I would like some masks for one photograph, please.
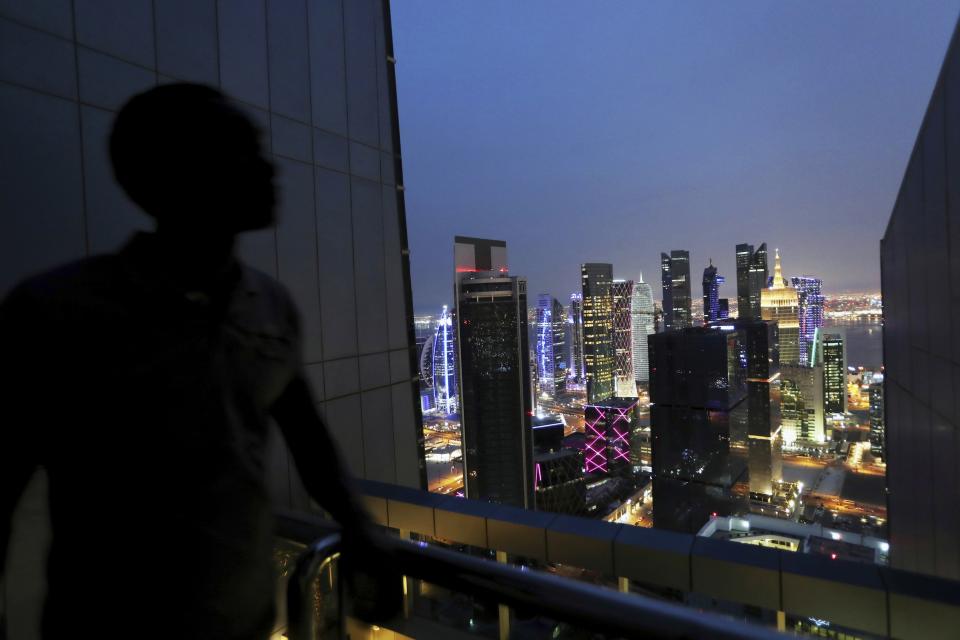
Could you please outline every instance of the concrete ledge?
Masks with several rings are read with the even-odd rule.
[[[614,564],[614,572],[616,576],[630,578],[648,584],[676,589],[686,592],[691,591],[691,572],[690,555],[695,536],[688,534],[669,532],[633,526],[623,526],[613,544]]]
[[[719,599],[756,606],[776,611],[781,609],[780,574],[780,551],[702,537],[696,537],[692,548],[691,559],[692,591]]]
[[[841,625],[879,635],[887,635],[887,609],[886,594],[877,565],[848,562],[816,556],[781,553],[781,570],[783,594],[783,610],[789,613],[826,619]]]

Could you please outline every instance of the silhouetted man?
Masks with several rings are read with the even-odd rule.
[[[43,622],[45,638],[69,637],[267,638],[274,618],[273,523],[265,485],[264,454],[269,416],[277,420],[309,494],[344,526],[347,541],[363,549],[353,557],[374,558],[368,522],[315,407],[302,370],[299,317],[286,291],[273,279],[241,264],[233,254],[238,233],[274,224],[274,171],[260,149],[257,129],[214,88],[175,83],[133,97],[118,114],[109,143],[116,179],[133,201],[156,220],[156,232],[137,234],[117,253],[81,260],[25,281],[0,305],[0,482],[0,563],[6,556],[11,513],[26,483],[39,465],[47,469],[53,537],[48,564],[48,593]]]

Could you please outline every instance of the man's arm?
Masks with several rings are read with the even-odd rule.
[[[346,529],[365,527],[370,520],[355,489],[349,471],[344,467],[336,446],[319,416],[308,384],[301,373],[292,380],[270,411],[278,423],[291,452],[304,485],[311,497]]]
[[[38,367],[36,360],[43,356],[38,353],[30,354],[30,332],[40,318],[31,317],[31,306],[23,293],[13,292],[0,306],[0,392],[3,404],[0,410],[0,576],[4,576],[13,512],[38,463],[35,428],[39,420],[27,420],[26,408],[34,404],[29,400],[34,385],[41,384],[34,374]]]

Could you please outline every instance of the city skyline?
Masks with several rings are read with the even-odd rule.
[[[577,288],[580,263],[613,262],[616,277],[630,279],[659,272],[658,254],[678,247],[689,250],[694,274],[713,262],[728,279],[719,295],[735,299],[735,245],[763,241],[789,258],[789,276],[813,275],[823,279],[825,293],[879,290],[879,243],[954,24],[960,1],[934,6],[856,3],[791,6],[742,3],[731,6],[645,4],[596,13],[590,5],[571,3],[559,11],[541,3],[487,5],[399,4],[393,10],[414,303],[418,313],[450,302],[450,240],[457,234],[503,238],[516,248],[512,271],[526,276],[531,290],[565,300]]]

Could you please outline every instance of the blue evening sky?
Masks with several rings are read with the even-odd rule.
[[[430,312],[452,299],[452,237],[459,234],[507,240],[511,273],[527,277],[531,296],[547,291],[565,301],[578,287],[581,261],[613,262],[615,277],[636,278],[641,270],[659,298],[659,253],[673,249],[690,249],[695,296],[709,257],[728,280],[720,294],[735,299],[734,245],[743,241],[780,248],[786,275],[812,274],[823,278],[826,292],[879,290],[879,243],[960,8],[960,0],[687,1],[487,0],[395,0],[392,9],[415,311]]]

